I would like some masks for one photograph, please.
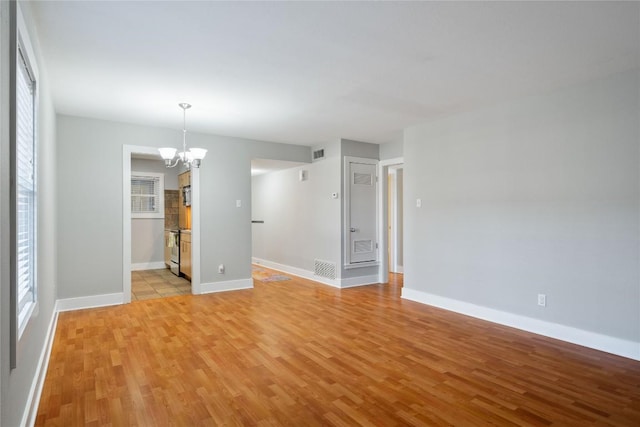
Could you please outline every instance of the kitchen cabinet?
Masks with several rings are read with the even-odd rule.
[[[191,175],[190,171],[188,171],[178,175],[179,193],[179,202],[178,223],[180,229],[191,229],[191,210],[190,206],[184,206],[184,198],[183,187],[191,185]]]
[[[178,175],[178,180],[179,188],[181,188],[185,186],[191,185],[191,175],[190,171],[188,171]]]
[[[180,232],[180,273],[187,277],[191,279],[192,272],[191,255],[191,233]]]

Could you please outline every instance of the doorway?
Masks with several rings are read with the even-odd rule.
[[[123,255],[122,270],[122,302],[126,304],[132,302],[132,222],[131,201],[132,157],[154,159],[159,159],[158,149],[154,147],[123,145],[123,180],[122,185],[123,197],[122,201],[123,235],[123,242],[122,251]],[[191,244],[192,274],[190,286],[181,286],[190,291],[186,293],[200,294],[200,215],[199,168],[193,168],[191,177],[192,181],[191,188],[192,199],[191,204],[192,219],[191,228]],[[151,277],[151,281],[159,282],[161,278]],[[164,246],[164,236],[162,242]]]
[[[380,252],[382,261],[380,265],[379,276],[380,283],[388,283],[402,286],[404,281],[403,246],[403,217],[404,162],[403,157],[380,161],[379,167],[379,176],[382,177],[379,196],[380,236]]]

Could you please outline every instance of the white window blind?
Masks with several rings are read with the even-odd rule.
[[[35,118],[35,83],[22,50],[18,48],[18,57],[16,85],[16,234],[16,311],[19,336],[24,329],[35,304],[36,298],[36,272],[37,236],[36,224],[37,198]]]
[[[158,174],[139,172],[132,172],[131,179],[131,206],[132,218],[164,218],[164,174]]]

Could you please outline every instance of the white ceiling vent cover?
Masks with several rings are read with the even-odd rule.
[[[319,150],[314,150],[312,154],[312,161],[317,161],[322,159],[325,157],[324,150],[325,149],[317,149]]]
[[[330,262],[315,259],[314,275],[326,278],[334,280],[336,277],[336,264]]]

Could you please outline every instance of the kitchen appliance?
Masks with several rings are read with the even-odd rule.
[[[179,263],[180,251],[179,252],[180,244],[180,234],[179,230],[169,230],[169,238],[167,244],[170,250],[170,269],[172,273],[178,276],[180,275],[180,267]]]
[[[191,185],[187,185],[182,188],[183,194],[183,205],[186,206],[191,206]]]

